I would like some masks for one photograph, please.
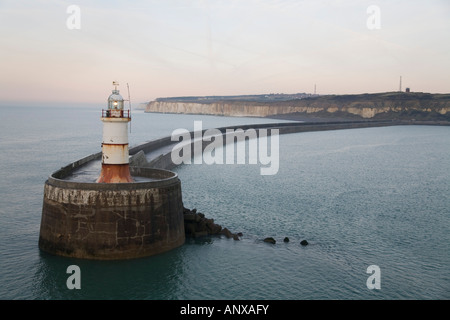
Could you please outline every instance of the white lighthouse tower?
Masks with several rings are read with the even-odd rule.
[[[128,124],[131,120],[130,110],[124,110],[124,100],[117,89],[118,83],[112,82],[115,87],[108,99],[108,108],[102,111],[103,132],[102,149],[102,168],[101,173],[97,181],[99,183],[122,183],[133,182],[129,169],[128,129]]]

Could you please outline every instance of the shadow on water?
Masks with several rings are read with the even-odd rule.
[[[33,296],[38,300],[84,299],[88,300],[100,299],[104,300],[111,299],[173,299],[185,271],[183,262],[184,250],[183,246],[169,252],[150,257],[129,260],[97,261],[62,257],[40,252],[33,280]],[[67,269],[71,264],[80,267],[80,289],[68,289],[66,282],[73,272],[67,273]]]

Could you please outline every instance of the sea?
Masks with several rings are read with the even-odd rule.
[[[54,256],[40,251],[38,244],[45,181],[52,172],[87,155],[101,151],[102,125],[100,118],[102,106],[4,106],[0,107],[2,121],[0,134],[0,300],[303,300],[450,300],[450,126],[397,126],[298,133],[279,136],[279,171],[272,175],[261,175],[259,164],[184,164],[174,169],[181,180],[184,206],[201,212],[232,232],[242,234],[239,241],[218,236],[186,240],[184,245],[169,252],[145,258],[116,261],[94,261]],[[281,121],[262,118],[148,113],[133,109],[129,137],[131,146],[169,135],[176,129],[193,130],[194,121],[202,121],[203,128],[216,128],[231,125],[268,123]],[[71,273],[67,268],[78,265],[80,289],[72,289],[68,284]],[[277,243],[264,242],[266,237],[272,237]],[[309,245],[300,244],[305,239]]]

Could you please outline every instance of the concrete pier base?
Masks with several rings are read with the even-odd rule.
[[[184,244],[185,240],[181,183],[176,174],[165,170],[146,168],[131,168],[132,175],[148,178],[147,182],[101,184],[95,183],[82,183],[58,179],[58,173],[51,175],[45,184],[42,215],[39,242],[40,249],[48,253],[70,257],[102,260],[127,259],[149,256],[173,249]]]

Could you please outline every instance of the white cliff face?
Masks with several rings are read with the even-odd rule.
[[[434,110],[438,113],[444,115],[450,112],[450,104],[442,107],[428,106],[413,102],[379,101],[375,102],[371,101],[366,102],[338,103],[332,101],[320,102],[313,102],[305,100],[292,103],[286,102],[282,104],[276,104],[272,105],[241,102],[235,102],[229,103],[225,102],[203,103],[156,101],[148,103],[145,110],[147,112],[190,114],[202,114],[226,116],[252,116],[263,117],[277,114],[300,113],[307,113],[309,114],[326,111],[324,112],[334,113],[339,111],[360,116],[367,119],[373,118],[377,114],[382,113],[408,111],[415,110],[420,111],[431,112]]]

